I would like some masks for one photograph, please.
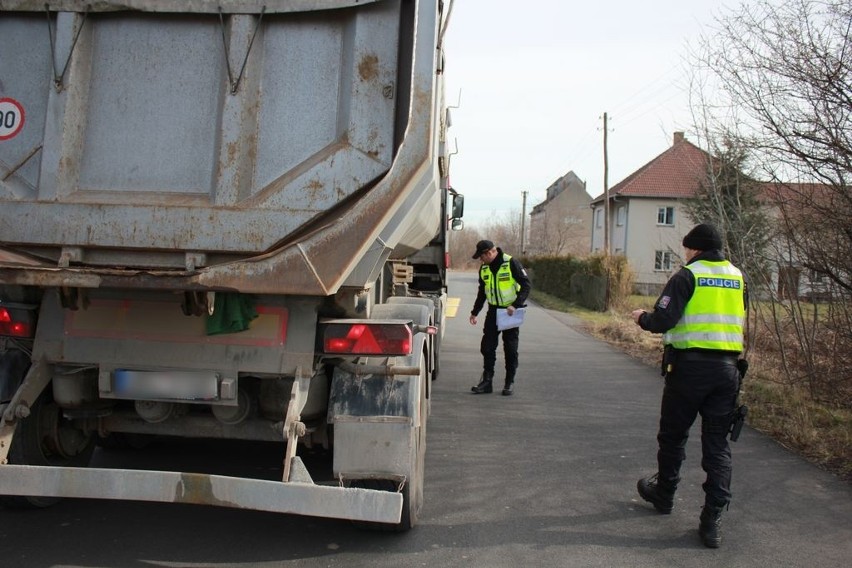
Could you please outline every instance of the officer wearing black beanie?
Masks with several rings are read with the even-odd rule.
[[[744,279],[741,271],[724,258],[722,238],[716,228],[708,224],[699,224],[686,234],[682,242],[685,251],[683,267],[668,281],[650,313],[640,309],[632,311],[633,320],[644,330],[664,334],[665,354],[663,360],[664,387],[658,435],[657,474],[638,480],[637,487],[640,496],[665,515],[672,511],[689,431],[697,416],[701,414],[702,465],[707,477],[704,483],[705,500],[699,523],[699,535],[705,546],[716,549],[721,543],[721,513],[731,500],[730,486],[732,469],[731,452],[727,436],[739,389],[738,358],[743,349],[746,300]]]
[[[685,248],[701,251],[721,250],[723,246],[721,237],[716,229],[712,225],[706,224],[698,224],[684,237],[682,243]]]

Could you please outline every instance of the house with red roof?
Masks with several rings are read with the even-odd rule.
[[[672,146],[608,190],[608,208],[603,194],[592,201],[592,252],[603,252],[605,245],[605,228],[608,229],[608,244],[610,253],[626,256],[635,275],[635,287],[639,293],[652,295],[657,294],[682,261],[682,238],[696,224],[686,213],[683,200],[694,196],[707,177],[711,160],[710,155],[687,140],[682,132],[675,132]]]
[[[707,181],[714,157],[687,140],[682,132],[674,132],[673,145],[608,190],[608,201],[601,195],[592,200],[591,251],[601,253],[607,245],[611,254],[625,255],[635,275],[635,289],[639,294],[657,295],[673,272],[682,265],[682,238],[698,222],[688,216],[684,200],[694,197]],[[770,220],[777,220],[776,234],[769,239],[767,255],[772,259],[768,285],[778,296],[825,297],[825,276],[804,268],[783,235],[785,225],[796,224],[803,233],[814,232],[807,227],[820,227],[821,211],[842,206],[831,201],[831,197],[837,193],[828,186],[816,183],[782,183],[762,182],[759,198]]]

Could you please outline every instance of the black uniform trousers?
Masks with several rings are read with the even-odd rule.
[[[496,352],[500,334],[502,334],[507,380],[514,380],[515,373],[518,366],[519,327],[498,331],[496,319],[497,307],[489,304],[483,328],[483,336],[481,342],[481,351],[484,361],[483,366],[485,374],[493,376],[496,362]]]
[[[680,479],[680,468],[686,456],[685,449],[690,429],[699,413],[702,418],[701,432],[702,448],[702,468],[707,473],[703,486],[706,504],[712,506],[723,506],[729,504],[731,498],[730,487],[732,471],[731,451],[727,437],[739,387],[739,375],[736,365],[736,356],[716,357],[705,355],[694,356],[690,353],[681,353],[675,358],[673,371],[666,375],[661,408],[661,415],[658,436],[658,480],[664,486],[675,489]]]

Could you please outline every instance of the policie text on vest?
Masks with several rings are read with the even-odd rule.
[[[699,277],[697,280],[697,285],[704,287],[715,287],[736,289],[740,289],[741,282],[735,279],[704,277]]]

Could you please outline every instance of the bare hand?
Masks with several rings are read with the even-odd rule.
[[[506,309],[508,315],[510,316],[514,314],[516,310],[517,309],[513,306],[508,306]]]
[[[633,318],[634,322],[638,324],[640,318],[642,314],[646,313],[646,311],[642,309],[636,309],[631,312],[632,320]]]
[[[473,315],[471,315],[469,319],[471,325],[476,325],[477,323],[477,316]]]

